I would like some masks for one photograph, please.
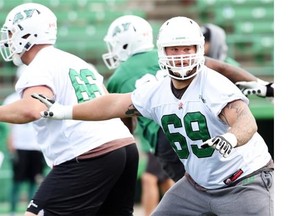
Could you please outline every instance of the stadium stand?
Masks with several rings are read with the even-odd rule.
[[[127,7],[128,0],[62,0],[49,0],[45,1],[37,0],[18,0],[8,1],[0,0],[0,12],[1,27],[6,17],[7,13],[16,5],[28,2],[37,2],[45,5],[51,8],[58,18],[58,38],[56,43],[56,47],[78,55],[94,65],[97,65],[97,69],[106,77],[110,76],[111,71],[108,71],[102,60],[102,56],[106,51],[106,46],[103,39],[110,23],[116,18],[125,14],[133,14],[145,18],[145,11],[138,7]],[[1,70],[0,77],[0,83],[1,89],[0,98],[0,102],[10,93],[12,92],[14,87],[12,86],[15,69],[14,64],[5,63],[0,58],[0,66]]]
[[[199,11],[199,17],[202,22],[212,22],[224,28],[227,34],[227,40],[229,48],[229,55],[238,61],[248,70],[258,76],[273,76],[274,48],[274,0],[257,0],[253,1],[249,0],[229,0],[225,1],[207,0],[198,0],[196,4],[192,6],[197,8]]]
[[[267,80],[273,80],[274,64],[274,0],[151,0],[147,1],[137,0],[28,0],[0,0],[0,25],[1,27],[8,12],[18,4],[26,2],[37,2],[45,5],[51,8],[58,18],[58,38],[56,46],[62,49],[80,56],[97,67],[98,71],[107,78],[113,73],[107,69],[102,60],[102,54],[106,52],[106,46],[103,41],[103,38],[111,21],[122,15],[129,14],[138,15],[148,20],[153,27],[155,40],[158,32],[159,28],[165,20],[178,15],[187,16],[197,20],[198,24],[212,22],[224,28],[227,34],[227,41],[229,48],[229,56],[237,60],[245,69],[258,76]],[[0,103],[9,94],[14,90],[13,81],[14,83],[16,67],[11,63],[4,62],[0,57]],[[258,98],[252,101],[252,108],[253,113],[258,120],[269,120],[273,119],[273,106]],[[9,168],[4,161],[0,176],[0,183],[3,188],[8,188],[9,184],[8,180],[11,174]],[[7,194],[5,190],[4,193],[0,192],[0,202],[7,199]],[[273,130],[273,121],[269,126],[269,130],[268,136]],[[273,136],[266,139],[273,140]],[[1,142],[0,146],[5,146]],[[268,125],[266,121],[264,125]]]

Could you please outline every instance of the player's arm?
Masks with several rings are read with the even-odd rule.
[[[221,120],[225,122],[230,127],[228,131],[226,132],[234,134],[237,139],[237,146],[240,146],[246,144],[251,138],[257,130],[257,126],[256,121],[247,104],[241,100],[237,100],[227,104],[222,110],[219,116]]]
[[[109,94],[99,97],[87,102],[75,105],[73,108],[73,113],[72,117],[76,120],[104,120],[114,118],[120,118],[131,117],[138,113],[132,103],[131,97],[131,93],[127,93],[125,94]]]
[[[36,99],[43,103],[48,107],[48,111],[41,112],[41,115],[46,118],[55,119],[64,119],[85,120],[89,121],[98,120],[105,120],[113,118],[120,118],[131,117],[135,115],[140,115],[132,103],[131,97],[131,93],[121,94],[108,94],[101,96],[89,101],[84,102],[79,104],[67,106],[62,105],[53,101],[41,94],[33,93],[31,96]]]
[[[257,77],[245,70],[239,67],[235,66],[232,65],[219,60],[218,60],[205,56],[205,65],[210,68],[220,73],[226,77],[234,83],[235,83],[239,81],[257,81]]]
[[[209,57],[205,57],[205,65],[220,73],[226,77],[231,81],[236,84],[243,93],[244,95],[248,96],[253,94],[261,97],[274,97],[274,83],[272,82],[268,82],[260,79],[256,77],[252,74],[245,70],[239,67],[237,67],[219,60],[214,59]]]
[[[10,104],[0,106],[0,121],[4,122],[22,124],[22,123],[26,123],[37,120],[37,119],[41,118],[40,114],[39,113],[47,108],[42,104],[32,99],[30,95],[34,92],[38,92],[46,95],[51,98],[52,92],[48,87],[44,86],[34,86],[36,87],[31,87],[26,89],[23,94],[23,97],[19,100],[16,101]]]
[[[224,134],[216,136],[204,142],[201,146],[203,148],[212,147],[219,151],[224,157],[228,157],[234,147],[243,145],[247,143],[255,133],[257,130],[257,125],[255,119],[252,114],[247,104],[240,100],[236,100],[227,104],[222,110],[220,114],[219,113],[219,118],[229,126],[228,131]]]

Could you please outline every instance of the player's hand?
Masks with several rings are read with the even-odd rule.
[[[262,97],[274,97],[274,90],[273,83],[270,83],[259,79],[256,81],[251,81],[249,82],[243,81],[235,83],[245,96],[254,95],[256,95]]]
[[[55,102],[54,100],[50,99],[45,96],[41,94],[35,93],[34,93],[30,96],[38,100],[44,104],[45,104],[48,109],[49,110],[43,111],[40,113],[42,117],[52,119],[72,119],[72,116],[73,106],[65,106]]]
[[[235,135],[231,133],[225,133],[227,134],[220,135],[212,138],[204,142],[201,146],[201,148],[204,148],[211,147],[219,151],[219,153],[223,155],[224,158],[228,157],[232,150],[237,144],[237,139]]]

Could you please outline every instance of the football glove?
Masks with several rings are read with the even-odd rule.
[[[59,119],[57,120],[64,119],[72,119],[73,106],[65,106],[58,103],[53,100],[48,98],[41,94],[35,93],[30,96],[38,100],[44,104],[45,104],[48,109],[48,110],[40,112],[40,115],[45,118],[54,119]]]
[[[219,151],[219,153],[225,157],[225,158],[228,157],[232,150],[237,144],[237,139],[235,135],[231,133],[225,133],[225,134],[214,137],[204,142],[201,146],[201,148],[206,148],[211,147]]]
[[[236,84],[245,96],[254,95],[256,95],[262,97],[274,97],[274,83],[270,83],[259,79],[256,81],[251,81],[247,82],[245,81],[237,82]]]

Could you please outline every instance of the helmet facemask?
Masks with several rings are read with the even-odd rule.
[[[11,34],[7,28],[8,27],[2,27],[0,31],[1,35],[0,42],[0,51],[2,56],[5,61],[11,61],[12,57],[15,52],[15,48],[13,47],[12,38]]]
[[[185,80],[191,78],[197,74],[200,70],[201,69],[202,61],[203,60],[202,55],[196,52],[195,54],[191,54],[173,55],[166,55],[160,58],[159,61],[160,68],[164,70],[168,70],[170,76],[174,78],[175,79],[181,80]]]
[[[23,64],[21,59],[22,55],[32,47],[31,41],[33,41],[34,40],[30,37],[34,37],[29,34],[23,35],[22,34],[22,29],[21,25],[15,25],[10,30],[4,26],[1,30],[1,42],[0,40],[1,47],[0,51],[3,58],[7,62],[12,60],[15,65],[18,66],[22,64]],[[11,31],[13,32],[15,33],[11,33]]]
[[[106,42],[106,46],[108,50],[108,52],[102,55],[102,58],[105,64],[109,70],[110,70],[114,69],[118,67],[120,63],[120,61],[117,55],[116,56],[114,52],[113,51],[113,47],[116,45],[112,44],[114,42],[110,40],[105,39],[108,40],[104,42]]]

